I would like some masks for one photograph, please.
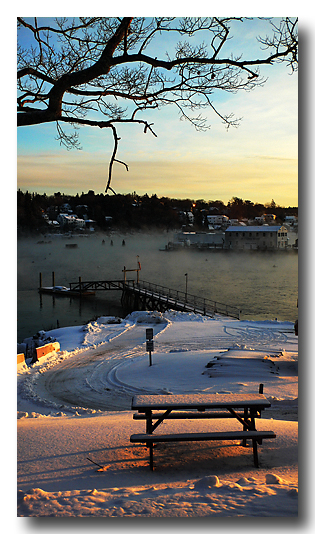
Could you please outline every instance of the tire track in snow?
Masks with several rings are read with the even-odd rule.
[[[100,347],[90,349],[76,354],[43,373],[38,375],[36,387],[38,396],[46,401],[59,405],[59,409],[69,406],[73,408],[81,407],[96,410],[125,410],[130,408],[132,396],[139,390],[119,383],[115,373],[116,367],[127,359],[145,354],[145,330],[149,325],[136,325],[136,327],[128,330]],[[167,325],[154,325],[154,335],[158,334]]]
[[[282,344],[286,342],[288,338],[284,333],[277,330],[270,328],[250,326],[240,327],[224,326],[224,332],[233,339],[234,342],[245,345],[253,349],[268,345],[273,349],[278,344]]]

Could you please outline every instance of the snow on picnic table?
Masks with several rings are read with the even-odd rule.
[[[297,516],[298,473],[297,468],[297,383],[298,339],[294,334],[293,324],[274,321],[251,322],[222,318],[211,319],[196,315],[176,312],[135,312],[124,320],[104,317],[81,327],[59,329],[41,334],[56,339],[62,350],[31,366],[20,366],[18,376],[18,516],[139,517],[268,516]],[[223,393],[227,395],[234,393],[250,394],[258,392],[259,383],[264,383],[264,393],[271,403],[257,422],[257,429],[275,431],[277,439],[265,441],[258,448],[261,468],[253,468],[252,449],[233,445],[229,442],[215,444],[204,442],[161,444],[155,450],[155,471],[149,471],[147,448],[129,443],[130,434],[144,431],[144,422],[132,420],[131,399],[135,394]],[[183,432],[201,431],[210,422],[182,420],[163,423],[163,428]],[[145,348],[145,331],[148,326],[154,328],[154,349],[151,368]],[[233,420],[211,420],[211,430],[233,430],[238,423]],[[62,395],[79,402],[66,402]]]

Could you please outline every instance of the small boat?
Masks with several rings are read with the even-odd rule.
[[[78,244],[74,243],[69,243],[71,244],[66,244],[65,247],[68,248],[72,248],[70,249],[74,248],[78,248]]]
[[[86,297],[95,296],[95,291],[84,291],[74,290],[70,290],[70,288],[63,286],[53,286],[49,287],[40,287],[39,290],[40,293],[49,294],[51,294],[55,296],[70,297]]]

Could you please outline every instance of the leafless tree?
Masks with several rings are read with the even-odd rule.
[[[114,162],[122,163],[128,171],[128,166],[116,158],[119,139],[116,127],[121,123],[141,124],[145,132],[149,131],[154,135],[153,125],[143,118],[143,112],[171,104],[177,106],[181,116],[191,122],[197,130],[205,130],[208,126],[202,112],[208,106],[219,116],[227,127],[237,125],[238,121],[233,114],[223,115],[212,101],[213,95],[218,91],[236,92],[240,90],[250,90],[265,82],[259,71],[260,66],[283,62],[290,66],[292,72],[297,69],[297,20],[289,18],[269,20],[271,30],[266,37],[257,37],[262,51],[259,57],[246,59],[242,56],[225,55],[225,50],[231,38],[231,27],[244,22],[243,18],[166,18],[109,18],[91,17],[47,19],[41,26],[40,19],[27,19],[18,17],[18,63],[17,72],[18,92],[17,105],[18,115],[17,119],[18,127],[52,122],[56,123],[59,141],[68,148],[79,147],[78,126],[85,125],[111,129],[114,142],[105,191],[112,190],[111,185]],[[179,40],[171,51],[167,51],[164,36],[171,33],[177,34]],[[70,123],[74,130],[69,134],[64,127],[64,123]]]

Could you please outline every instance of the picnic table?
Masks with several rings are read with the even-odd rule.
[[[254,464],[258,468],[258,458],[257,443],[261,444],[263,439],[269,439],[277,437],[274,432],[257,430],[255,420],[261,417],[261,412],[266,408],[270,407],[270,402],[262,393],[256,394],[207,394],[196,394],[154,395],[137,395],[133,397],[131,409],[137,412],[132,416],[136,420],[146,420],[146,432],[142,434],[132,434],[129,440],[133,443],[144,443],[150,449],[150,467],[153,471],[153,443],[165,442],[220,440],[242,440],[242,445],[246,447],[246,441],[251,439],[253,448]],[[241,425],[242,430],[218,432],[206,432],[172,433],[168,434],[154,433],[161,423],[169,419],[224,419],[226,418],[235,418]]]

